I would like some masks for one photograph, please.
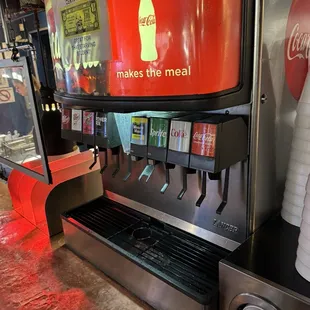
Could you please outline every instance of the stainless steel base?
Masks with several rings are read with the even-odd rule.
[[[78,255],[86,259],[110,277],[122,285],[134,294],[156,309],[163,310],[213,310],[217,309],[217,304],[213,304],[208,306],[204,306],[200,304],[153,275],[123,256],[107,245],[100,241],[101,237],[99,236],[94,237],[75,225],[63,218],[62,220],[66,244],[70,249]]]

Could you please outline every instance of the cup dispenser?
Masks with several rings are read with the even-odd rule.
[[[199,208],[206,196],[207,176],[208,172],[210,180],[221,180],[221,171],[226,170],[223,196],[223,200],[217,210],[217,214],[221,214],[227,204],[229,185],[230,167],[235,164],[246,159],[248,152],[248,128],[242,117],[226,115],[214,115],[204,120],[196,121],[193,125],[190,163],[189,168],[202,171],[202,193],[196,204]]]

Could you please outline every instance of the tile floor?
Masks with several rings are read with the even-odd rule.
[[[6,185],[0,182],[0,310],[99,310],[152,310],[150,308],[123,288],[86,262],[77,257],[65,247],[62,235],[51,240],[26,220],[13,211]]]

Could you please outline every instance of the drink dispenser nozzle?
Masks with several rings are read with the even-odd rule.
[[[219,215],[221,215],[223,211],[227,204],[228,200],[229,183],[230,173],[230,168],[227,168],[225,174],[225,181],[224,185],[223,198],[221,203],[216,212]]]
[[[161,162],[155,160],[149,159],[147,161],[147,165],[144,169],[140,176],[139,175],[139,180],[140,182],[143,177],[146,177],[146,181],[147,183],[155,170],[156,166]]]
[[[170,184],[170,170],[175,168],[175,165],[173,164],[165,163],[165,168],[166,178],[166,182],[162,188],[161,191],[162,194],[164,194],[168,188]]]
[[[197,200],[196,205],[198,207],[200,207],[202,203],[206,197],[207,187],[207,172],[203,171],[202,174],[202,180],[201,195],[199,199]]]
[[[131,177],[132,171],[132,159],[130,154],[128,154],[127,157],[128,165],[128,169],[127,167],[128,171],[127,174],[124,178],[123,181],[125,182]]]
[[[116,147],[111,149],[112,153],[112,156],[116,156],[116,167],[113,173],[112,172],[112,176],[114,179],[120,170],[120,146]]]
[[[98,151],[96,143],[96,133],[94,130],[93,134],[93,138],[94,154],[94,161],[89,168],[89,170],[92,170],[93,168],[97,163],[98,156],[98,154],[99,156]],[[93,119],[93,128],[95,128],[96,124],[96,114],[95,112]]]

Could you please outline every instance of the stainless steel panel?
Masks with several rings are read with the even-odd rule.
[[[224,186],[225,170],[222,174],[221,181],[212,181],[208,179],[207,184],[207,196],[200,208],[196,207],[196,202],[201,194],[201,186],[202,180],[200,172],[188,176],[188,189],[182,200],[178,200],[177,197],[183,187],[182,182],[182,171],[180,167],[170,170],[170,185],[165,193],[161,195],[161,189],[166,182],[165,169],[162,163],[157,165],[149,181],[146,183],[143,178],[139,183],[138,179],[147,164],[145,160],[132,163],[132,175],[128,181],[124,183],[123,179],[127,174],[128,159],[123,153],[121,156],[121,170],[115,178],[111,178],[115,168],[112,164],[105,171],[103,177],[103,183],[105,191],[111,192],[125,198],[130,199],[125,204],[129,207],[135,208],[135,202],[166,214],[189,224],[191,224],[188,232],[195,234],[200,230],[199,236],[202,236],[202,230],[206,231],[203,235],[207,235],[207,231],[225,238],[233,240],[235,244],[226,248],[234,250],[236,243],[242,243],[246,238],[247,179],[247,162],[238,163],[231,168],[231,173],[228,200],[227,206],[221,215],[217,215],[216,211],[221,203]],[[114,162],[109,151],[109,163]],[[214,242],[214,240],[207,238],[208,241]]]
[[[310,300],[296,293],[282,287],[280,287],[275,284],[259,278],[246,271],[237,268],[224,261],[220,262],[220,310],[233,310],[242,309],[248,304],[249,300],[246,298],[238,298],[240,304],[236,303],[236,297],[241,294],[251,294],[259,297],[270,305],[282,310],[291,310],[295,309],[302,310],[308,310],[310,306]],[[263,310],[269,310],[266,306]],[[252,303],[256,306],[253,300],[252,298]]]
[[[48,229],[49,231],[49,235],[52,236],[62,232],[62,227],[60,215],[65,212],[76,207],[102,196],[103,194],[101,175],[100,176],[99,170],[69,180],[56,186],[47,198],[45,206],[45,210]]]
[[[207,307],[199,304],[195,301],[164,282],[138,266],[126,258],[109,247],[74,225],[63,219],[63,223],[66,245],[73,251],[89,261],[105,273],[152,306],[160,310],[210,310],[217,309],[217,305],[211,305]]]

